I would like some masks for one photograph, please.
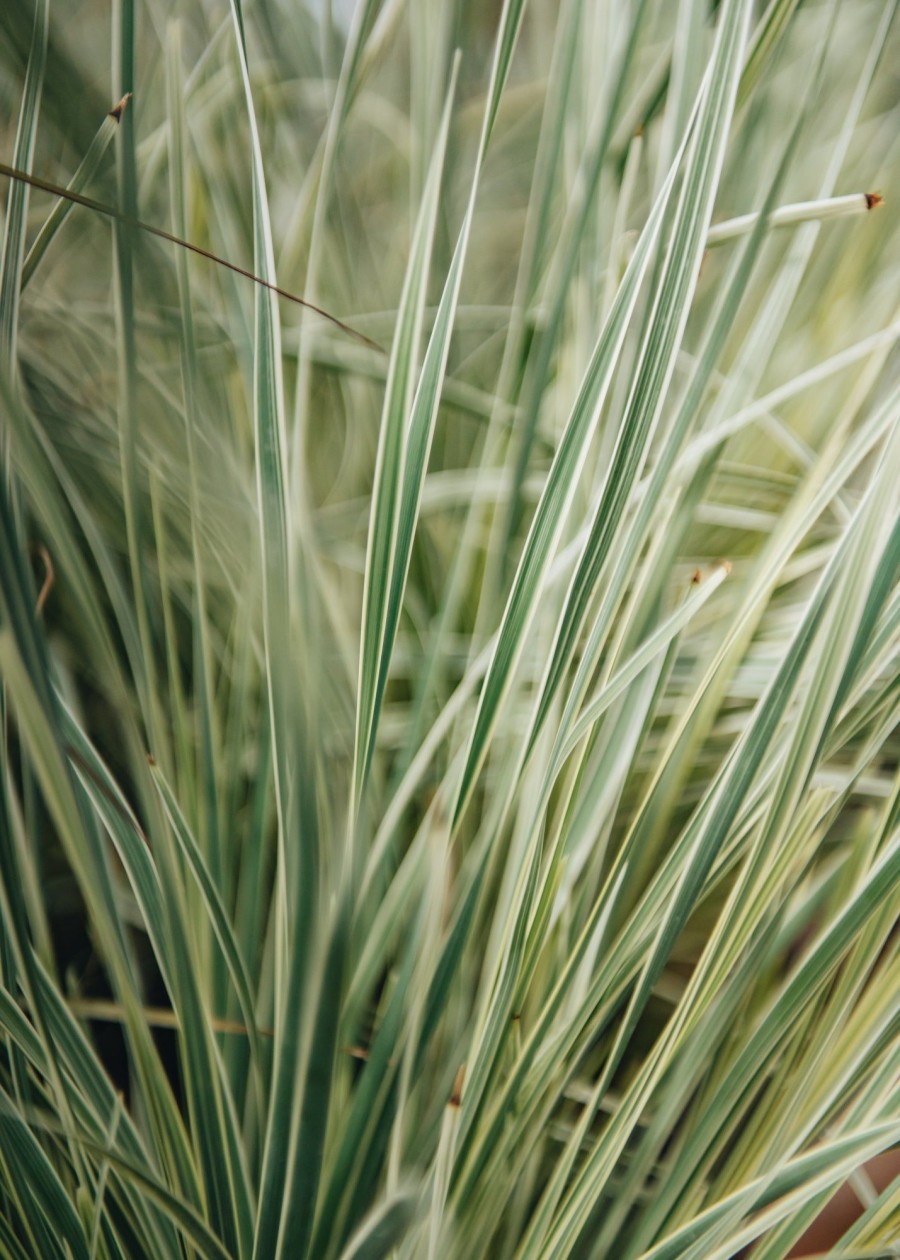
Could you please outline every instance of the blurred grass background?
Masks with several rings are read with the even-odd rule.
[[[4,512],[0,671],[3,677],[3,1240],[7,1255],[678,1256],[786,1255],[816,1212],[866,1158],[900,1141],[897,1017],[897,510],[899,35],[892,2],[361,2],[353,5],[10,1],[0,15],[0,149],[7,164],[65,186],[98,136],[107,149],[83,192],[302,296],[364,336],[118,219],[75,205],[30,270],[27,256],[57,200],[20,180],[7,181],[0,314]],[[895,1254],[897,1182],[872,1198],[836,1256]],[[706,250],[708,223],[807,201],[796,225],[758,229]],[[860,212],[831,218],[836,196],[854,193]],[[131,92],[118,126],[103,120]]]

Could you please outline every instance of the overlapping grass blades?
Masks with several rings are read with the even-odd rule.
[[[14,1256],[503,1260],[786,1257],[841,1184],[900,1141],[898,699],[900,411],[896,372],[900,246],[892,205],[900,164],[890,69],[898,50],[894,3],[512,0],[492,6],[360,0],[345,23],[341,6],[263,1],[201,6],[125,0],[67,23],[56,0],[1,6],[4,202],[0,332],[0,1252]],[[834,1254],[890,1255],[896,1244],[897,1182],[875,1192]],[[118,122],[96,106],[134,92]],[[67,117],[58,93],[83,76]]]

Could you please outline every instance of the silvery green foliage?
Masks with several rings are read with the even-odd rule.
[[[890,196],[898,171],[894,4],[636,0],[285,4],[86,3],[75,21],[58,2],[0,5],[5,194],[0,282],[0,720],[0,1251],[14,1257],[198,1256],[327,1260],[516,1260],[784,1257],[846,1179],[900,1141],[896,983],[900,864],[896,741],[900,451],[896,297],[900,255]],[[897,1191],[875,1192],[833,1254],[892,1255]]]

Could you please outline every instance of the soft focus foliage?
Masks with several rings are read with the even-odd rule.
[[[503,0],[359,0],[355,7],[287,0],[9,0],[0,6],[0,130],[5,167],[0,318],[0,1252],[11,1257],[147,1257],[710,1260],[784,1257],[833,1194],[867,1159],[900,1144],[898,692],[900,419],[898,28],[892,0]],[[897,1255],[900,1188],[872,1196],[834,1256]],[[318,311],[164,238],[167,232],[303,299]],[[111,214],[8,176],[11,168],[102,204]]]

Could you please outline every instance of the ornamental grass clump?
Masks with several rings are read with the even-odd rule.
[[[900,1145],[898,654],[900,619],[900,239],[892,206],[900,165],[895,3],[720,0],[292,3],[16,0],[0,6],[3,218],[0,319],[0,1253],[15,1258],[233,1257],[242,1260],[713,1260],[786,1257],[845,1182],[859,1189],[860,1211],[833,1238],[834,1257],[900,1255],[900,1184],[863,1171]]]

